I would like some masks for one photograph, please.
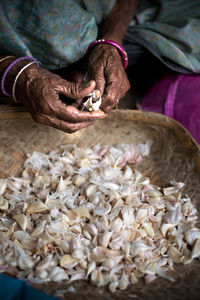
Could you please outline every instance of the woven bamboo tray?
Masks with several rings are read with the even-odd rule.
[[[31,119],[30,115],[17,107],[14,112],[7,109],[0,111],[0,178],[15,175],[19,175],[22,168],[26,153],[36,150],[36,151],[48,152],[53,149],[57,149],[60,145],[76,143],[80,147],[85,147],[94,145],[97,143],[105,144],[132,143],[141,143],[151,139],[153,142],[150,155],[145,159],[139,167],[143,174],[150,177],[152,183],[163,186],[167,186],[172,179],[185,182],[186,186],[185,192],[191,197],[192,201],[200,212],[200,150],[198,146],[187,131],[177,122],[167,117],[160,114],[130,110],[117,110],[113,112],[105,119],[98,121],[93,125],[76,133],[70,135],[56,129],[46,126],[37,124]],[[87,300],[112,299],[139,299],[200,299],[200,260],[195,260],[191,265],[181,266],[177,266],[177,278],[175,282],[171,282],[161,278],[157,279],[151,284],[147,285],[141,280],[138,284],[129,286],[127,290],[110,294],[106,288],[97,288],[84,281],[80,281],[72,283],[75,290],[69,289],[69,285],[65,283],[56,283],[34,284],[35,287],[58,297],[64,297],[61,299],[83,299]],[[58,291],[67,290],[64,294]]]

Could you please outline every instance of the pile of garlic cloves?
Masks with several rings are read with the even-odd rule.
[[[21,177],[11,177],[4,179],[0,179],[0,272],[5,272],[17,277],[39,282],[48,281],[62,281],[87,280],[98,286],[107,286],[111,292],[126,289],[128,285],[137,283],[139,278],[144,278],[146,284],[161,276],[174,282],[175,278],[174,268],[176,264],[189,264],[195,258],[200,257],[200,229],[196,227],[198,217],[197,210],[191,202],[189,197],[182,192],[184,184],[173,180],[168,187],[162,188],[152,184],[149,178],[145,177],[137,169],[137,165],[149,154],[151,142],[136,145],[122,144],[111,146],[98,144],[91,148],[79,148],[75,145],[61,146],[59,151],[52,151],[48,154],[36,152],[28,154],[26,159]]]

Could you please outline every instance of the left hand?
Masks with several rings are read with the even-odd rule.
[[[110,112],[113,109],[118,107],[118,103],[121,98],[125,96],[126,92],[130,89],[130,84],[122,64],[121,57],[118,50],[114,46],[106,44],[100,44],[95,46],[92,51],[89,58],[89,62],[88,71],[89,79],[93,79],[96,83],[95,89],[100,90],[102,96],[102,104],[100,108],[106,113]]]

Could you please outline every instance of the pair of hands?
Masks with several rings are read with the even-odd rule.
[[[59,76],[52,73],[44,69],[35,67],[31,67],[26,70],[25,77],[25,91],[22,93],[19,88],[16,92],[16,98],[23,102],[35,121],[55,127],[69,133],[72,133],[90,125],[96,120],[103,117],[114,108],[117,108],[119,99],[122,98],[130,87],[130,85],[126,74],[123,68],[120,55],[117,49],[110,45],[104,44],[96,46],[92,51],[89,58],[88,67],[88,77],[90,81],[81,83],[77,82],[71,82],[63,79]],[[91,112],[83,111],[78,109],[87,95],[95,89],[100,90],[102,97],[102,103],[100,110]],[[64,96],[73,101],[71,105],[67,105],[59,99]]]

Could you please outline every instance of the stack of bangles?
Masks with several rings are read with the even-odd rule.
[[[18,102],[15,95],[15,91],[17,82],[19,77],[25,69],[26,69],[33,64],[37,64],[39,66],[42,64],[34,58],[33,57],[25,56],[24,57],[20,57],[15,60],[8,66],[3,74],[1,81],[1,90],[4,95],[8,97],[12,97],[15,102]],[[23,61],[21,60],[26,60],[31,61],[20,70],[17,74],[14,80],[13,86],[12,89],[12,94],[8,93],[8,92],[5,87],[5,84],[6,78],[9,72],[15,64],[16,64],[20,61]],[[13,57],[15,56],[7,56],[3,58],[0,61],[1,62],[9,58]]]
[[[127,53],[124,48],[117,43],[111,40],[104,39],[101,39],[97,40],[91,43],[88,48],[86,52],[86,55],[90,53],[91,49],[97,45],[102,44],[109,44],[117,48],[119,52],[121,55],[123,64],[123,68],[126,69],[128,62],[128,57]]]

